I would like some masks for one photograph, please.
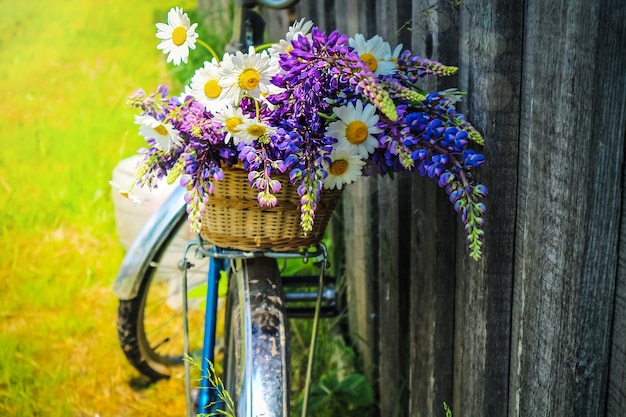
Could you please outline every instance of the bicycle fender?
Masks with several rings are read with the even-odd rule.
[[[114,283],[113,290],[119,300],[130,300],[137,296],[140,284],[152,260],[164,243],[176,229],[180,222],[186,221],[186,204],[184,200],[185,188],[177,187],[158,209],[151,216],[142,228],[128,250],[123,260]]]

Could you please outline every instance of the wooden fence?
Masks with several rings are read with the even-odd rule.
[[[484,134],[487,163],[478,173],[489,189],[484,259],[474,263],[465,253],[463,232],[444,192],[428,179],[403,175],[394,179],[370,178],[350,186],[342,201],[351,331],[378,393],[380,416],[442,416],[442,401],[452,405],[455,417],[504,416],[598,417],[626,415],[626,202],[624,198],[624,143],[626,128],[626,3],[622,0],[529,0],[517,2],[504,0],[300,0],[294,16],[312,18],[322,29],[381,36],[411,48],[415,53],[459,67],[458,76],[429,86],[444,89],[455,85],[469,94],[461,108]],[[271,14],[266,12],[270,38],[284,34],[285,12]]]

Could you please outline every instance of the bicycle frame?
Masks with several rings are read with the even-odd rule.
[[[220,405],[215,396],[211,395],[210,376],[210,365],[214,360],[217,309],[218,305],[218,287],[221,271],[226,269],[228,259],[238,259],[265,256],[276,258],[311,258],[323,265],[317,301],[321,305],[323,273],[326,263],[326,249],[322,246],[312,253],[299,252],[291,253],[265,251],[261,252],[249,252],[233,251],[215,247],[208,250],[202,247],[200,238],[196,243],[190,242],[187,246],[181,267],[184,269],[183,280],[183,307],[186,318],[187,302],[186,292],[187,284],[186,272],[189,266],[186,256],[187,251],[194,245],[199,245],[197,250],[201,255],[210,257],[210,262],[207,280],[207,288],[200,388],[197,401],[197,410],[201,412],[211,405],[214,409]],[[113,288],[115,295],[121,300],[131,300],[138,296],[141,280],[150,266],[150,261],[157,256],[159,251],[187,219],[184,197],[185,190],[182,186],[175,190],[148,220],[128,250],[116,277]],[[239,47],[243,48],[255,43],[256,33],[251,12],[246,13],[245,6],[255,2],[248,0],[237,0],[235,24],[235,33],[240,35]],[[285,8],[294,4],[299,0],[271,0],[258,2],[272,8]],[[193,415],[191,408],[191,390],[188,371],[186,372],[187,414]],[[189,355],[188,334],[188,324],[185,318],[185,353]],[[245,371],[255,384],[254,370],[250,369]],[[319,315],[319,308],[316,312],[316,320]],[[245,393],[251,398],[252,392]],[[328,299],[334,299],[334,293]],[[186,360],[185,367],[190,366]]]
[[[186,271],[191,265],[187,260],[187,253],[192,247],[196,247],[196,257],[210,257],[210,265],[208,275],[208,286],[206,302],[203,350],[200,387],[196,404],[198,411],[208,410],[207,414],[211,414],[221,405],[217,395],[211,395],[211,389],[215,390],[218,387],[211,387],[210,378],[210,365],[214,359],[216,324],[218,301],[218,287],[221,271],[226,269],[228,260],[241,259],[248,259],[258,257],[266,257],[276,259],[302,259],[306,261],[311,260],[320,267],[321,272],[317,296],[316,324],[319,317],[322,297],[324,271],[327,265],[327,251],[325,245],[320,243],[315,249],[287,252],[275,252],[270,250],[250,251],[243,251],[213,246],[203,246],[203,242],[200,238],[196,241],[190,242],[186,247],[183,260],[183,267]],[[251,403],[255,384],[263,379],[255,376],[259,369],[246,368],[245,375],[252,383],[244,384],[248,390],[245,395],[251,397],[247,400]],[[186,390],[188,408],[191,404],[191,388],[189,378],[189,365],[186,361]],[[251,327],[250,312],[245,309],[242,313],[247,327]],[[183,290],[183,301],[184,317],[186,317],[187,306],[186,291]],[[187,323],[185,319],[185,353],[188,354]],[[277,398],[276,401],[270,401],[269,407],[280,407],[281,402]],[[186,272],[183,276],[183,289],[187,287]],[[239,282],[239,288],[245,287],[246,282]],[[282,415],[275,411],[270,415]],[[189,407],[188,414],[193,415]]]
[[[219,407],[219,403],[210,391],[210,366],[214,361],[214,355],[216,339],[217,312],[218,306],[218,288],[221,271],[226,269],[226,258],[221,258],[211,257],[210,260],[207,281],[207,290],[205,312],[205,319],[203,337],[203,344],[201,368],[200,388],[198,393],[197,404],[198,411],[203,411],[212,403],[214,408]],[[187,311],[187,280],[186,269],[190,266],[186,261],[187,251],[198,243],[190,242],[186,247],[183,260],[185,272],[183,276],[183,299],[185,346],[185,354],[189,354]],[[192,415],[191,404],[191,389],[189,377],[189,364],[185,361],[186,375],[185,381],[187,401],[188,415]]]

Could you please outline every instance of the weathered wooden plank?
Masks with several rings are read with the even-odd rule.
[[[377,185],[377,178],[363,178],[348,187],[343,197],[343,209],[345,236],[346,290],[349,307],[348,318],[351,336],[362,361],[363,370],[372,382],[375,378],[377,349],[375,320],[377,316],[377,310],[375,302],[376,274],[376,265],[377,241],[372,219],[377,214],[377,205],[373,203]],[[296,7],[297,15],[311,20],[323,30],[330,31],[337,29],[344,33],[351,35],[357,32],[365,32],[369,21],[374,19],[366,12],[374,6],[375,0],[349,0],[338,2],[331,0],[302,0]]]
[[[378,355],[377,360],[379,409],[380,415],[394,416],[407,408],[408,388],[406,381],[408,377],[408,368],[404,365],[408,362],[406,320],[406,313],[402,309],[406,299],[409,280],[408,262],[410,239],[409,229],[410,221],[410,194],[406,190],[411,183],[409,178],[404,175],[400,175],[395,178],[382,178],[378,183],[378,218],[374,219],[378,228],[378,284],[377,305],[378,311],[377,320]],[[398,7],[410,8],[410,1],[398,0],[383,0],[375,2],[375,33],[388,40],[400,27],[398,16]],[[367,40],[372,34],[365,34]],[[402,233],[403,228],[408,232]]]
[[[615,298],[609,366],[608,382],[607,403],[605,416],[608,417],[622,414],[626,408],[626,197],[622,192],[622,199],[620,233],[618,260],[618,269],[615,292]],[[622,184],[626,184],[626,172],[623,168],[623,158],[622,160]],[[622,104],[622,108],[626,107],[626,104]],[[622,112],[622,126],[624,115]],[[622,97],[626,97],[624,93]]]
[[[462,234],[444,193],[424,178],[365,179],[350,187],[344,198],[347,277],[351,327],[370,376],[378,378],[381,416],[402,412],[414,416],[441,415],[441,401],[452,402],[456,415],[619,415],[626,407],[626,268],[626,220],[622,197],[626,90],[623,78],[626,8],[621,0],[602,0],[598,2],[534,0],[521,5],[502,0],[464,0],[460,10],[452,10],[453,2],[394,0],[301,1],[297,14],[312,19],[324,29],[390,37],[409,13],[413,15],[411,43],[404,33],[400,40],[422,55],[460,66],[458,85],[470,94],[463,109],[485,135],[487,164],[479,174],[489,189],[485,252],[482,262],[467,261]],[[620,212],[623,221],[619,271],[616,264]],[[402,398],[402,380],[408,378],[409,399]],[[410,218],[411,228],[408,245],[404,239]],[[454,78],[440,88],[458,84]],[[613,294],[616,276],[615,310],[613,314]]]
[[[310,0],[305,0],[299,2],[296,8],[299,15],[313,21],[313,22],[323,30],[331,30],[335,28],[336,24],[335,19],[336,10],[335,7],[339,6],[335,4],[334,0],[318,0],[314,1]]]
[[[613,34],[602,27],[608,23],[603,9],[616,13],[623,25],[624,5],[609,1],[533,1],[526,4],[524,63],[523,71],[519,197],[515,265],[515,296],[512,350],[518,355],[512,362],[510,415],[574,415],[583,417],[603,415],[605,410],[610,329],[616,271],[616,254],[621,196],[621,168],[623,152],[623,127],[607,121],[610,115],[615,116],[613,92],[606,91],[608,85],[623,93],[624,77],[614,78],[617,67],[598,65],[607,63],[607,59],[598,55],[607,43],[616,42],[623,47],[625,39],[611,40]],[[623,71],[623,56],[618,61]]]
[[[278,10],[265,7],[259,9],[260,14],[262,15],[265,21],[265,42],[275,42],[284,38],[292,20],[295,20],[296,16],[295,11],[285,10]]]
[[[455,216],[450,211],[450,204],[436,184],[428,182],[425,178],[413,178],[411,192],[413,200],[412,211],[410,296],[408,312],[409,319],[410,357],[408,365],[410,369],[409,382],[410,395],[408,409],[411,416],[428,417],[442,415],[442,402],[452,403],[453,340],[454,320],[454,282],[455,247],[449,243],[449,236],[455,235]],[[438,216],[437,220],[432,218],[434,212],[448,214]]]
[[[334,2],[334,14],[332,19],[329,19],[329,24],[332,20],[333,25],[325,28],[328,32],[336,29],[352,37],[356,33],[368,34],[375,28],[375,15],[370,11],[374,9],[376,2],[371,0],[346,0],[339,2]]]
[[[410,347],[410,374],[409,379],[410,395],[408,407],[409,416],[442,416],[442,402],[453,403],[453,353],[455,270],[456,247],[455,243],[456,225],[456,216],[446,195],[431,179],[417,177],[412,179],[412,198],[411,263],[409,315],[411,322],[409,327]],[[411,10],[412,18],[411,25],[412,43],[403,42],[416,54],[438,60],[455,66],[458,38],[454,12],[440,8],[448,6],[426,1],[415,1]],[[420,84],[427,89],[446,88],[457,80],[444,80],[438,84],[433,80],[424,79]]]
[[[626,135],[626,81],[623,76],[626,65],[626,54],[624,48],[626,41],[626,6],[622,1],[604,1],[598,10],[600,26],[598,28],[598,42],[596,46],[595,67],[602,70],[597,72],[594,83],[603,100],[593,110],[597,116],[592,126],[596,131],[593,139],[603,151],[596,158],[602,166],[604,157],[610,157],[612,168],[604,167],[600,170],[610,170],[610,174],[615,181],[621,176],[621,188],[615,191],[621,190],[621,219],[618,258],[607,258],[613,254],[612,248],[608,248],[608,253],[602,254],[607,248],[597,247],[598,262],[617,263],[617,274],[611,344],[611,355],[609,361],[606,413],[607,417],[623,414],[626,409],[626,266],[624,262],[626,255],[626,196],[623,191],[626,180],[624,166],[625,154],[612,147],[622,139],[622,150]],[[603,194],[599,193],[594,196],[597,205],[602,205],[605,199]],[[614,74],[622,74],[622,78],[614,78]],[[606,172],[598,172],[600,177]],[[616,194],[611,199],[619,199]],[[611,138],[607,143],[604,138]],[[613,301],[607,298],[606,303]]]
[[[523,9],[521,4],[500,0],[464,2],[461,8],[459,62],[459,88],[469,93],[461,108],[483,134],[486,140],[484,152],[488,162],[479,172],[479,178],[488,188],[486,223],[486,239],[483,258],[479,263],[467,259],[463,230],[459,232],[458,247],[456,303],[455,333],[454,410],[467,415],[506,415],[508,406],[513,265],[517,195],[517,168],[519,141],[519,119],[523,24]]]
[[[376,360],[378,364],[378,381],[379,407],[381,415],[395,415],[394,411],[402,408],[401,400],[404,372],[403,335],[401,329],[401,319],[400,302],[402,295],[401,280],[407,281],[408,276],[399,276],[401,240],[406,240],[411,236],[398,232],[407,219],[400,219],[399,181],[388,178],[383,178],[379,181],[378,198],[378,211],[379,215],[376,219],[378,230],[378,243],[377,306],[378,310],[377,321],[378,356]],[[407,238],[402,239],[403,235]]]
[[[376,180],[372,178],[362,178],[345,190],[343,198],[345,237],[345,248],[347,295],[349,308],[348,315],[351,336],[362,360],[365,373],[373,381],[374,365],[374,360],[376,348],[374,319],[377,317],[374,303],[374,291],[376,284],[375,261],[374,257],[376,244],[375,236],[371,233],[370,224],[375,212],[375,207],[372,203],[372,194],[376,189]]]

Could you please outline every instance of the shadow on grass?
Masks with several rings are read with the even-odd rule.
[[[142,376],[133,376],[128,382],[129,387],[134,391],[142,391],[147,389],[155,385],[159,381],[154,381],[146,377]]]

